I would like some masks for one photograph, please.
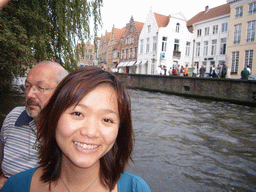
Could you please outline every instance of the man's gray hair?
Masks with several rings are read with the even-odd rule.
[[[59,72],[57,76],[55,78],[56,83],[59,84],[62,80],[63,79],[70,73],[62,66],[58,63],[53,61],[41,61],[36,64],[37,65],[42,63],[46,63],[49,64],[54,65],[59,68],[59,70],[58,68]]]

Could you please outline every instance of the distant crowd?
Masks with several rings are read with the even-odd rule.
[[[210,73],[206,74],[206,69],[204,65],[200,65],[202,66],[198,69],[198,67],[196,63],[192,65],[192,77],[198,77],[202,78],[206,77],[219,78],[230,78],[230,71],[227,66],[225,61],[223,64],[223,65],[218,64],[218,66],[214,65],[210,69]],[[168,71],[166,66],[160,67],[160,75],[179,76],[189,76],[189,69],[187,64],[184,68],[183,65],[176,65],[172,68],[171,66],[169,70]],[[245,79],[248,80],[250,73],[251,75],[251,69],[247,66],[241,71],[241,79]]]

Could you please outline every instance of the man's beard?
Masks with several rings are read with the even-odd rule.
[[[29,98],[27,102],[26,111],[28,115],[29,116],[33,118],[37,117],[42,109],[41,105],[39,104],[41,103],[39,103],[34,100]],[[29,111],[27,106],[30,104],[33,104],[38,106],[40,109],[37,113],[31,114]]]

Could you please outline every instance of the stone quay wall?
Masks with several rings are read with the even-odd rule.
[[[254,80],[229,79],[207,78],[190,77],[176,76],[167,76],[151,75],[131,74],[115,73],[115,76],[127,86],[128,88],[145,90],[150,91],[167,93],[186,96],[206,98],[214,100],[221,100],[239,104],[243,104],[251,106],[256,106],[256,81]]]

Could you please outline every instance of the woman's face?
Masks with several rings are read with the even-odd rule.
[[[56,131],[56,140],[58,145],[63,152],[63,156],[62,160],[73,164],[78,167],[84,168],[88,168],[94,165],[99,165],[99,159],[105,155],[113,146],[117,137],[120,120],[119,118],[117,98],[116,91],[110,86],[106,84],[102,84],[97,87],[86,95],[78,104],[77,106],[72,106],[65,111],[60,117]]]

